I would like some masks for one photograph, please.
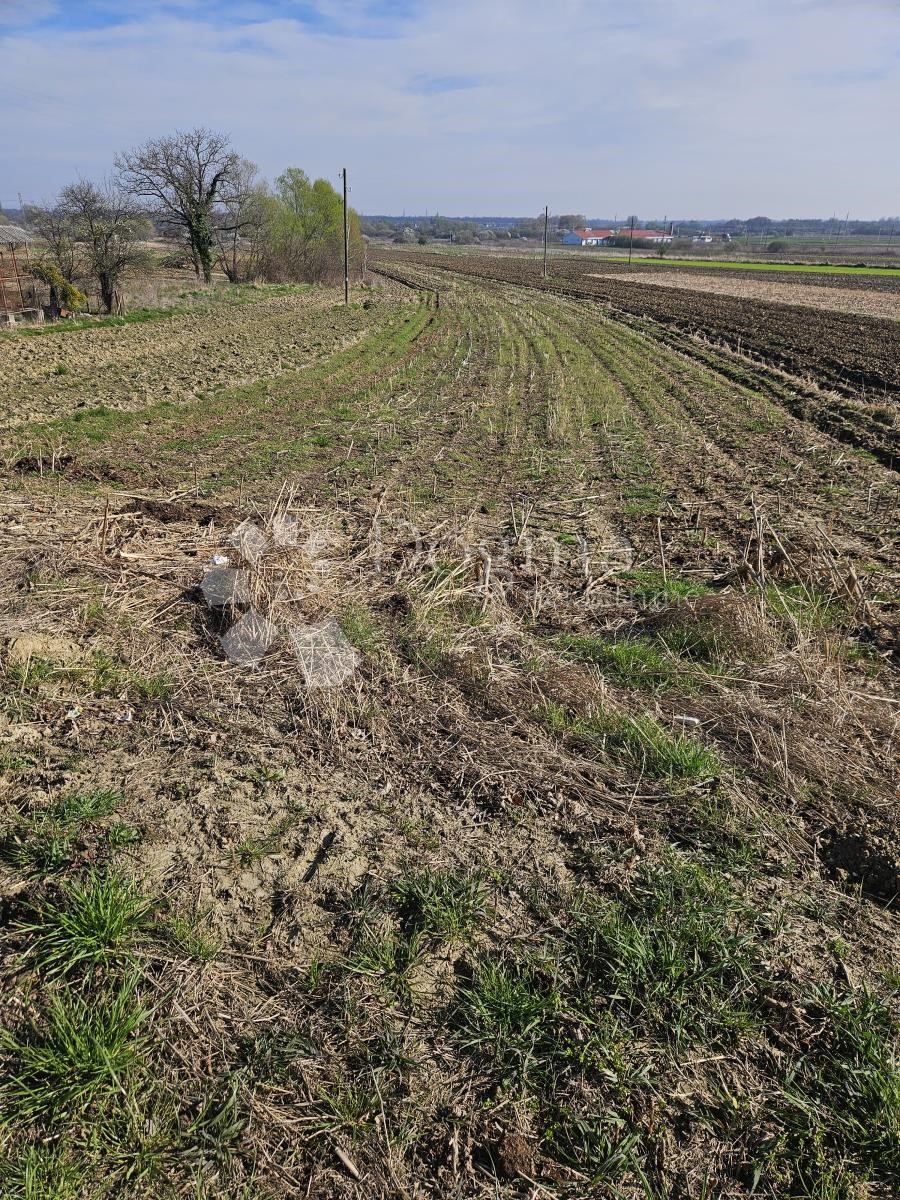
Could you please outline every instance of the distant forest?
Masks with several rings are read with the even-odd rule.
[[[478,216],[454,218],[436,215],[421,216],[361,215],[361,231],[364,235],[410,243],[439,240],[461,244],[490,241],[540,238],[543,234],[543,214],[533,217]],[[802,236],[806,237],[837,238],[844,236],[875,236],[900,239],[900,217],[887,217],[871,220],[800,218],[778,219],[760,215],[749,219],[691,220],[672,220],[667,217],[640,219],[635,216],[635,228],[657,228],[674,224],[674,234],[689,237],[704,232],[714,235],[776,237]],[[631,213],[622,216],[588,217],[582,214],[550,215],[549,232],[551,240],[560,241],[570,230],[582,228],[620,228],[630,225]]]

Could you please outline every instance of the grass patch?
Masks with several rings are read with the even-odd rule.
[[[92,871],[83,884],[73,882],[65,885],[59,903],[45,903],[38,908],[34,922],[19,925],[20,932],[32,937],[31,956],[48,977],[125,962],[148,921],[150,903],[134,882],[114,873],[102,875]]]
[[[234,853],[240,865],[245,868],[252,867],[268,856],[278,853],[282,846],[285,837],[295,823],[295,818],[291,815],[287,815],[273,825],[273,828],[260,837],[250,836],[243,838],[237,845]]]
[[[339,622],[341,630],[350,643],[363,654],[373,654],[383,647],[383,632],[370,610],[362,604],[351,604],[340,615]]]
[[[678,780],[702,780],[720,776],[724,767],[716,752],[687,735],[673,733],[665,729],[649,714],[628,715],[620,712],[608,711],[587,716],[572,716],[560,705],[549,704],[544,711],[544,718],[551,730],[571,736],[583,741],[593,748],[656,778]]]
[[[124,1077],[138,1065],[141,1055],[141,1041],[138,1032],[150,1013],[136,998],[136,978],[130,976],[107,995],[83,994],[65,987],[53,992],[42,1016],[22,1035],[0,1030],[0,1043],[12,1057],[12,1065],[2,1090],[6,1120],[69,1122],[81,1117],[90,1105],[103,1101],[120,1101]]]
[[[403,929],[409,935],[421,934],[440,943],[456,941],[466,937],[484,917],[487,898],[485,879],[481,873],[464,873],[426,868],[401,875],[394,883],[390,893],[398,911]]]
[[[678,667],[652,641],[640,638],[611,642],[599,637],[587,635],[565,634],[556,638],[556,645],[567,657],[576,661],[596,664],[606,673],[627,686],[642,688],[656,688],[669,686],[679,676]]]
[[[825,595],[800,584],[781,584],[776,587],[770,584],[766,589],[766,599],[770,609],[777,616],[797,624],[802,630],[817,631],[832,629],[847,621],[848,617],[845,605],[835,597]]]
[[[87,662],[73,665],[61,664],[49,659],[32,657],[21,663],[9,665],[5,670],[9,681],[19,692],[33,700],[45,687],[65,683],[74,689],[81,688],[98,697],[125,692],[135,699],[162,703],[170,699],[174,689],[173,681],[163,673],[146,676],[132,670],[118,658],[104,650],[96,650]]]
[[[662,572],[648,569],[625,572],[621,577],[635,599],[643,603],[664,602],[680,599],[699,597],[710,593],[710,589],[702,584],[668,574],[664,577]]]
[[[204,962],[212,961],[219,955],[221,944],[201,923],[197,918],[189,919],[174,913],[165,923],[164,929],[174,946],[188,957]]]
[[[841,266],[774,262],[678,259],[666,257],[663,261],[663,265],[685,267],[760,271],[765,272],[783,272],[833,275],[876,276],[900,277],[900,269],[862,266]]]
[[[666,497],[666,493],[656,486],[651,484],[633,486],[624,496],[623,515],[636,518],[658,515]]]
[[[350,951],[343,961],[343,967],[352,974],[367,977],[376,982],[385,993],[407,1003],[412,1002],[414,993],[411,974],[424,960],[426,949],[425,939],[418,932],[408,936],[389,928],[366,925],[362,929]]]
[[[698,1044],[730,1049],[758,1023],[760,946],[752,912],[732,893],[725,881],[672,850],[661,863],[641,865],[621,899],[611,900],[589,887],[548,896],[545,884],[535,885],[536,917],[553,931],[536,944],[513,943],[498,951],[481,953],[457,984],[446,1020],[460,1049],[471,1058],[487,1095],[521,1100],[532,1113],[545,1150],[587,1176],[592,1186],[642,1179],[639,1126],[633,1114],[645,1108],[672,1058]]]
[[[672,851],[662,865],[641,867],[623,902],[609,903],[586,891],[577,894],[570,909],[566,945],[578,974],[584,983],[610,996],[619,1016],[628,1022],[637,1021],[663,1039],[679,1044],[702,1037],[714,1045],[732,1041],[734,1035],[752,1024],[757,971],[756,937],[751,913],[719,876]]]
[[[76,840],[81,827],[110,815],[121,801],[119,792],[103,789],[73,792],[56,800],[47,807],[16,815],[0,844],[0,859],[29,876],[42,877],[56,874],[70,864],[74,856]]]
[[[866,989],[842,993],[830,986],[816,988],[808,999],[807,1012],[815,1027],[806,1049],[788,1065],[771,1108],[777,1122],[777,1132],[768,1137],[755,1156],[754,1186],[762,1179],[775,1183],[787,1194],[837,1200],[865,1195],[882,1195],[879,1184],[888,1184],[900,1178],[900,1060],[898,1056],[898,1020],[895,1008]],[[755,1131],[747,1130],[749,1144],[758,1144]]]

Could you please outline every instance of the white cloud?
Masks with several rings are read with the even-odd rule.
[[[823,0],[688,0],[676,7],[658,0],[567,0],[550,7],[519,0],[421,0],[414,13],[371,0],[320,0],[316,16],[287,0],[226,5],[167,0],[166,5],[116,5],[120,24],[80,29],[53,20],[37,30],[5,27],[0,107],[18,112],[4,159],[4,195],[48,196],[75,174],[103,175],[115,151],[157,133],[201,123],[230,131],[238,149],[272,175],[290,163],[334,179],[344,163],[351,170],[355,203],[365,211],[532,212],[543,206],[598,216],[633,211],[646,215],[825,214],[838,210],[877,216],[900,207],[900,167],[891,151],[900,58],[900,6],[888,0],[864,0],[866,13]]]

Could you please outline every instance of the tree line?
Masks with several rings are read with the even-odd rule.
[[[170,244],[169,262],[190,262],[198,279],[208,284],[218,269],[231,281],[304,282],[334,282],[343,275],[343,205],[341,195],[324,179],[311,180],[304,171],[291,166],[278,176],[273,188],[260,178],[255,164],[236,153],[226,134],[198,128],[152,139],[115,157],[113,174],[99,185],[82,179],[63,188],[53,204],[25,206],[26,219],[44,246],[33,272],[49,287],[51,309],[84,307],[86,290],[97,291],[104,312],[121,312],[124,307],[123,289],[126,278],[152,268],[154,260],[148,241],[158,235]],[[348,215],[351,271],[359,275],[364,258],[358,215],[351,209]]]

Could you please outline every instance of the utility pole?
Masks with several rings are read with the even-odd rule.
[[[349,303],[349,239],[347,193],[347,172],[346,167],[342,169],[343,185],[343,231],[344,253],[344,301],[346,307]]]
[[[628,263],[631,265],[633,248],[633,241],[634,223],[635,219],[634,214],[632,214],[630,224],[630,233],[629,250]]]
[[[548,206],[545,206],[543,233],[543,278],[547,279],[548,271],[547,267],[548,247]]]

